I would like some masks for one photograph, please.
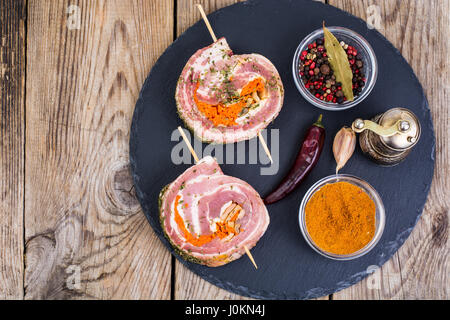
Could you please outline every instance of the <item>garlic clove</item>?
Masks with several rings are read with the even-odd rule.
[[[340,169],[344,167],[348,160],[350,159],[354,152],[356,144],[356,134],[352,129],[347,127],[343,127],[336,135],[334,139],[333,146],[333,153],[337,164],[336,171],[336,175]]]

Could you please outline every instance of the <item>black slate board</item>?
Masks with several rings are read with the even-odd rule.
[[[431,183],[434,169],[435,139],[429,107],[421,86],[409,65],[395,48],[377,31],[368,29],[364,21],[331,6],[308,0],[268,0],[243,2],[224,8],[208,16],[217,36],[225,36],[236,54],[256,52],[270,59],[278,69],[285,87],[285,102],[281,113],[268,129],[280,128],[280,146],[279,173],[274,176],[260,176],[261,164],[247,164],[221,165],[224,173],[246,180],[263,196],[276,186],[292,164],[305,131],[322,111],[327,134],[325,148],[317,167],[302,185],[283,201],[268,207],[271,220],[268,230],[252,251],[259,267],[257,271],[245,257],[219,268],[210,268],[186,262],[177,256],[189,269],[215,285],[241,295],[265,299],[304,299],[327,295],[350,286],[367,276],[371,266],[382,266],[405,241],[421,215]],[[368,254],[356,260],[344,262],[332,261],[314,252],[303,239],[298,226],[298,209],[303,195],[314,182],[333,173],[335,165],[331,149],[333,136],[344,124],[349,126],[356,117],[369,118],[392,107],[407,107],[417,115],[422,125],[422,137],[408,158],[398,166],[387,168],[376,165],[363,156],[359,148],[342,172],[359,176],[374,186],[383,199],[387,215],[385,231],[378,245]],[[171,160],[171,150],[178,141],[171,141],[171,135],[176,126],[183,125],[176,112],[174,93],[177,80],[186,62],[195,51],[210,44],[211,38],[203,22],[199,21],[178,38],[164,53],[155,64],[144,84],[135,108],[130,137],[130,159],[137,195],[148,220],[163,243],[173,252],[171,247],[163,235],[158,218],[158,195],[162,187],[171,182],[190,165],[174,165]],[[296,89],[291,72],[293,54],[300,41],[311,32],[319,28],[325,19],[328,26],[343,26],[358,32],[370,42],[379,60],[379,76],[376,86],[369,97],[353,109],[339,112],[324,112],[307,103]]]

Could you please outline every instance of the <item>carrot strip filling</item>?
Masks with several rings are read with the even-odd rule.
[[[232,233],[234,234],[236,231],[226,222],[216,222],[216,230],[214,233],[207,235],[196,235],[195,233],[191,233],[186,226],[185,223],[178,210],[178,206],[181,196],[177,194],[175,201],[174,207],[175,215],[175,221],[178,226],[182,232],[187,242],[188,242],[195,246],[200,247],[216,238],[223,239],[230,235]],[[234,222],[237,218],[239,214],[240,208],[229,221]]]
[[[197,96],[197,92],[200,82],[197,82],[197,86],[194,92],[194,100],[199,110],[216,126],[222,125],[227,126],[237,125],[236,120],[243,109],[243,108],[247,106],[247,100],[252,97],[253,93],[255,92],[259,93],[264,91],[264,84],[262,78],[258,78],[251,81],[245,85],[242,89],[237,102],[232,104],[225,104],[221,103],[217,105],[208,104],[199,100]]]

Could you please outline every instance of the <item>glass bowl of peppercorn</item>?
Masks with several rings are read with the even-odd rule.
[[[350,66],[353,73],[353,87],[354,101],[348,101],[343,92],[341,83],[337,82],[336,78],[328,60],[328,56],[324,44],[324,32],[322,28],[313,32],[304,39],[299,45],[294,56],[292,70],[295,83],[302,96],[309,102],[319,108],[332,111],[338,111],[352,108],[361,102],[369,95],[376,83],[378,72],[378,66],[375,54],[369,43],[360,35],[349,29],[341,27],[328,27],[331,33],[336,37],[347,54]]]
[[[344,261],[358,258],[366,254],[374,248],[383,234],[385,223],[385,210],[381,198],[377,192],[369,183],[358,177],[345,174],[339,174],[326,177],[316,182],[306,193],[299,208],[299,224],[302,235],[310,247],[323,256],[335,260]]]

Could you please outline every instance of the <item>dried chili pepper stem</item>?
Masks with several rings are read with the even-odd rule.
[[[322,123],[323,116],[321,113],[318,119],[313,125],[314,126],[316,126],[324,129],[324,127]]]

